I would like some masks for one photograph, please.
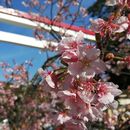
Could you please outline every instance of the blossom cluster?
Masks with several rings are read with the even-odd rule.
[[[27,68],[31,67],[32,65],[32,61],[26,60],[25,62],[19,65],[14,61],[14,65],[12,66],[6,62],[0,62],[0,67],[2,68],[4,77],[7,81],[16,85],[21,85],[19,84],[23,85],[21,84],[25,85],[28,81],[29,76],[28,78],[28,72]]]
[[[51,115],[51,120],[55,121],[55,124],[57,124],[57,130],[85,130],[87,129],[85,123],[91,121],[91,122],[96,121],[102,118],[103,114],[103,111],[110,107],[116,108],[118,104],[114,99],[114,97],[120,95],[122,91],[118,89],[118,86],[111,82],[105,82],[101,80],[95,78],[97,77],[106,70],[106,65],[104,61],[100,59],[100,50],[94,45],[85,44],[83,39],[84,35],[81,31],[75,37],[71,37],[63,38],[59,44],[57,48],[58,53],[60,54],[60,58],[63,64],[65,64],[66,68],[65,67],[64,75],[62,74],[57,74],[53,71],[46,73],[41,69],[39,70],[39,74],[44,77],[43,80],[43,87],[46,88],[45,91],[49,92],[51,91],[55,93],[57,93],[57,97],[64,105],[64,107],[53,117]],[[59,77],[62,76],[62,78]]]
[[[111,13],[108,17],[107,20],[100,18],[93,20],[94,19],[90,19],[91,25],[90,29],[92,29],[96,34],[97,44],[98,48],[100,48],[102,55],[103,59],[106,60],[106,65],[108,70],[113,74],[118,75],[118,76],[122,74],[124,70],[127,70],[129,73],[129,58],[130,54],[129,49],[130,43],[129,45],[130,35],[130,18],[129,14],[130,2],[127,0],[106,0],[106,5],[109,6],[117,6],[117,10],[116,11]]]

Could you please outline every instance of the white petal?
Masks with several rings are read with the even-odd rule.
[[[94,69],[90,67],[89,68],[88,67],[84,68],[85,69],[81,72],[83,73],[80,73],[79,77],[80,77],[85,80],[85,79],[89,79],[94,77],[95,75],[96,74]]]
[[[121,24],[129,21],[127,17],[126,16],[123,16],[119,17],[119,19],[117,19],[116,23],[119,24]]]
[[[118,4],[117,0],[107,0],[105,4],[108,6],[113,6]]]
[[[129,39],[130,41],[130,34],[127,34],[127,39]]]
[[[112,95],[117,96],[121,94],[123,92],[119,89],[110,88],[109,90]]]
[[[129,25],[128,23],[125,23],[121,25],[119,29],[114,32],[119,33],[126,31]]]
[[[107,93],[107,94],[98,99],[100,103],[107,104],[109,104],[113,102],[114,101],[114,97],[111,93]]]
[[[71,75],[76,76],[80,73],[82,72],[83,68],[83,64],[80,62],[75,62],[77,63],[73,63],[69,64],[68,69],[68,71]]]
[[[69,92],[71,91],[66,90],[64,91],[59,91],[58,94],[60,96],[66,95],[67,96],[75,96],[76,98],[76,94],[74,93]]]
[[[115,101],[111,103],[110,106],[115,109],[118,107],[118,103],[119,102]]]
[[[49,74],[45,79],[47,83],[51,88],[55,88],[55,85],[53,81],[52,80],[51,76]]]
[[[66,122],[72,118],[66,115],[60,114],[59,115],[57,119],[60,123],[60,124],[64,124],[62,123]]]
[[[78,32],[75,38],[75,41],[79,43],[80,41],[81,43],[84,38],[84,33],[80,31],[81,32]]]
[[[92,102],[92,101],[94,97],[95,96],[91,93],[86,91],[81,91],[83,92],[79,91],[77,93],[80,98],[86,103],[88,103]]]

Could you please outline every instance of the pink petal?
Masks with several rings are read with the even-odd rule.
[[[69,50],[65,51],[62,55],[62,59],[66,62],[77,62],[78,61],[78,57],[76,53],[77,52],[75,52],[71,50]]]
[[[51,88],[55,88],[55,85],[50,75],[49,75],[45,77],[45,79],[47,83]]]
[[[107,94],[98,99],[99,102],[105,104],[109,104],[113,102],[114,101],[114,97],[111,93],[107,93]]]
[[[94,94],[93,94],[90,92],[88,92],[84,90],[85,91],[78,91],[77,93],[80,98],[86,103],[88,103],[92,102],[92,101],[94,98]]]
[[[58,94],[60,96],[65,96],[63,95],[68,96],[72,96],[76,97],[76,94],[71,92],[67,90],[63,91],[59,91]]]
[[[108,6],[114,6],[118,4],[117,0],[107,0],[105,4]]]
[[[68,71],[71,75],[75,76],[80,74],[78,73],[81,73],[83,69],[83,64],[81,62],[78,62],[74,63],[70,63],[68,67]]]

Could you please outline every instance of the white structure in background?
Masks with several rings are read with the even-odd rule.
[[[34,14],[30,14],[16,10],[12,9],[5,8],[1,6],[0,7],[0,22],[5,22],[7,23],[16,25],[26,27],[31,29],[35,29],[35,28],[39,27],[48,32],[49,32],[52,30],[53,30],[57,33],[61,35],[69,36],[73,36],[76,35],[77,32],[81,31],[85,34],[84,37],[86,39],[91,41],[95,41],[95,38],[94,33],[88,30],[86,30],[83,28],[78,27],[63,23],[54,22],[46,18],[38,16],[39,15]],[[18,35],[19,34],[13,34],[1,31],[0,34],[0,41],[5,42],[13,43],[15,44],[22,45],[39,48],[44,48],[46,40],[41,41],[30,37]],[[50,44],[51,42],[52,41],[47,41],[47,44]],[[52,42],[53,45],[56,45],[56,43]]]
[[[32,47],[41,49],[45,50],[43,49],[49,49],[49,47],[53,47],[57,46],[58,43],[52,41],[42,40],[38,40],[35,38],[21,35],[17,34],[15,34],[7,32],[0,31],[0,41],[3,42],[11,43],[24,46]]]

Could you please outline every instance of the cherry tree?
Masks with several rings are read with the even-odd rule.
[[[57,41],[58,45],[50,49],[57,55],[48,58],[41,68],[38,69],[38,75],[31,80],[29,80],[28,67],[32,66],[31,61],[27,61],[20,65],[16,64],[12,66],[3,61],[0,65],[4,72],[4,75],[8,82],[0,82],[0,111],[1,115],[0,119],[3,123],[0,129],[10,130],[8,129],[17,130],[44,130],[42,129],[51,130],[86,130],[98,128],[99,130],[102,129],[120,130],[127,129],[130,121],[129,114],[129,103],[124,107],[120,105],[119,96],[123,93],[129,96],[129,83],[124,83],[127,88],[123,88],[119,82],[114,82],[115,79],[113,75],[120,76],[125,75],[125,79],[129,79],[130,71],[130,14],[129,16],[130,2],[127,0],[106,0],[105,4],[111,8],[116,7],[115,11],[111,12],[106,19],[99,18],[95,19],[90,19],[91,24],[89,29],[95,32],[96,41],[95,43],[84,40],[84,34],[81,30],[74,37],[58,34],[53,29],[48,33],[51,34],[50,39]],[[50,14],[48,17],[53,20],[52,25],[56,22],[70,22],[70,27],[79,23],[86,29],[85,19],[88,15],[88,11],[82,4],[83,1],[73,0],[47,0],[43,1],[35,0],[24,0],[22,3],[25,7],[37,12],[41,15],[46,16],[46,8],[50,8]],[[35,37],[41,40],[47,38],[46,32],[42,28],[38,27],[34,32]],[[7,0],[6,4],[11,6],[12,2]],[[57,6],[57,9],[55,13],[53,11]],[[74,13],[71,9],[74,8]],[[125,118],[121,117],[125,115]]]

